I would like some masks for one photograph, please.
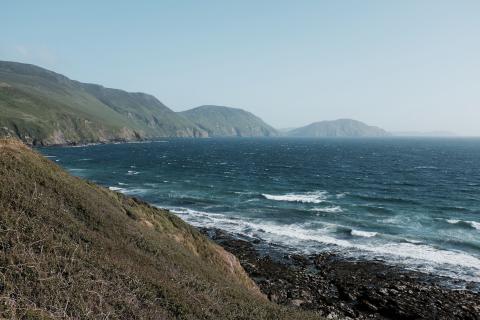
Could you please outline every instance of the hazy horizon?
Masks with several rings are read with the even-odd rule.
[[[35,64],[83,82],[97,83],[108,87],[151,93],[173,110],[180,111],[201,105],[212,104],[243,108],[257,115],[276,128],[299,127],[316,121],[351,118],[394,132],[416,132],[449,131],[460,135],[479,136],[480,101],[480,44],[477,36],[480,30],[480,21],[476,15],[480,7],[480,2],[472,1],[451,2],[430,0],[395,3],[345,1],[341,2],[309,1],[295,4],[277,1],[230,3],[209,1],[198,3],[193,1],[156,3],[148,1],[134,5],[119,4],[113,1],[72,3],[58,1],[6,3],[0,15],[0,26],[6,31],[0,42],[0,59]]]

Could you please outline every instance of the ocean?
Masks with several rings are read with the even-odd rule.
[[[116,191],[140,198],[156,206],[169,209],[194,226],[215,227],[250,237],[259,238],[290,250],[308,253],[331,251],[350,259],[378,260],[410,269],[467,281],[480,282],[480,139],[454,138],[443,139],[429,138],[341,139],[240,138],[236,139],[167,139],[155,142],[67,147],[39,148],[42,153],[75,175],[88,179]]]

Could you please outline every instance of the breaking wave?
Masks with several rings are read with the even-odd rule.
[[[328,197],[328,192],[324,191],[316,191],[318,192],[296,193],[288,193],[283,195],[261,194],[266,199],[276,201],[298,202],[303,203],[307,203],[318,204],[326,201]]]

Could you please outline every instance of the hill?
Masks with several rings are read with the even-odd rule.
[[[348,119],[338,119],[340,120],[315,122],[307,126],[291,130],[286,133],[287,136],[298,137],[380,137],[391,136],[388,132],[380,128],[368,125],[359,121]]]
[[[207,136],[206,132],[168,108],[154,97],[143,93],[133,93],[75,81],[56,73],[33,65],[11,62],[0,61],[0,135],[17,137],[30,144],[37,145],[68,144],[149,139],[160,137],[188,137]]]
[[[251,113],[241,109],[222,106],[205,105],[179,113],[202,129],[208,132],[209,136],[217,137],[221,136],[234,137],[245,137],[274,136],[278,135],[277,131],[262,120]]]
[[[235,257],[207,239],[180,219],[166,211],[154,208],[143,202],[71,176],[55,164],[28,148],[17,140],[0,140],[0,311],[0,319],[223,319],[313,319],[315,315],[275,305],[267,300],[247,276]]]

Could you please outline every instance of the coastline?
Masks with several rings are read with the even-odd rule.
[[[326,253],[307,255],[292,253],[283,248],[268,244],[259,239],[248,239],[219,229],[199,228],[200,231],[239,259],[243,267],[265,295],[272,301],[284,305],[291,305],[308,310],[313,310],[330,319],[480,319],[480,294],[477,283],[465,283],[467,289],[458,289],[445,286],[440,277],[389,265],[380,261],[356,261],[348,260],[332,253]]]
[[[480,294],[471,291],[478,290],[479,283],[467,285],[470,290],[457,290],[460,286],[453,288],[446,287],[447,278],[407,270],[374,260],[364,261],[353,261],[341,256],[330,253],[306,255],[296,254],[287,247],[276,246],[260,239],[247,238],[216,229],[205,229],[204,233],[238,257],[243,267],[269,299],[281,305],[292,305],[304,309],[317,311],[328,318],[387,319],[480,319]],[[119,142],[113,144],[146,143],[154,141],[143,141],[141,142]],[[137,186],[142,187],[143,179]],[[285,195],[279,192],[274,194]]]

